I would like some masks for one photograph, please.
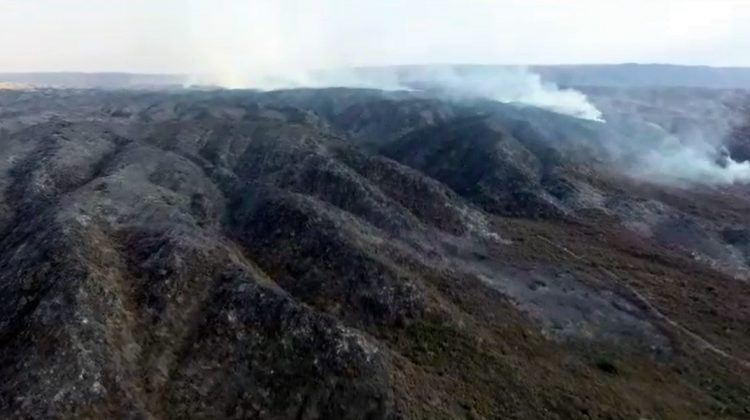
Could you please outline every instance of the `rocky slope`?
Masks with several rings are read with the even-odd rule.
[[[270,92],[141,92],[50,90],[0,92],[0,377],[0,416],[7,418],[524,418],[532,419],[631,418],[747,418],[750,414],[750,322],[748,271],[750,254],[750,204],[746,187],[672,186],[634,180],[612,169],[609,142],[622,141],[612,126],[530,109],[478,101],[456,103],[404,93],[331,89]]]

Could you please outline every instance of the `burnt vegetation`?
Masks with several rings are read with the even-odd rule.
[[[750,282],[750,201],[747,186],[674,186],[633,179],[614,169],[603,145],[612,137],[609,126],[530,108],[479,101],[452,102],[410,94],[345,89],[297,90],[264,93],[252,92],[43,90],[0,91],[0,378],[0,418],[425,418],[632,419],[747,418],[750,414]],[[747,159],[747,128],[738,130],[731,156]]]

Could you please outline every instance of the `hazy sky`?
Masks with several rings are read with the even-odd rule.
[[[442,63],[499,63],[503,64],[558,63],[657,62],[750,66],[750,0],[651,0],[647,1],[593,0],[164,0],[0,0],[0,71],[116,71],[200,73],[219,72],[272,71],[277,68],[308,68],[359,65]]]

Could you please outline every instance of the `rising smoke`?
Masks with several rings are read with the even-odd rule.
[[[643,148],[637,155],[635,175],[654,181],[672,184],[730,184],[750,182],[750,162],[746,161],[739,162],[731,157],[726,149],[724,144],[729,133],[716,132],[712,135],[695,139],[687,137],[668,136],[653,146]]]
[[[521,67],[494,68],[490,70],[465,72],[450,66],[433,66],[456,53],[455,40],[447,37],[444,28],[399,16],[397,12],[416,11],[414,6],[399,6],[398,2],[380,6],[377,10],[387,16],[377,17],[363,17],[355,10],[341,11],[347,4],[322,0],[303,2],[278,2],[267,0],[255,0],[243,4],[218,0],[216,5],[195,1],[192,7],[192,46],[198,61],[191,83],[212,84],[229,88],[250,88],[264,90],[300,87],[360,87],[390,90],[414,89],[428,87],[454,96],[481,97],[506,102],[516,102],[540,107],[580,118],[599,120],[602,114],[579,92],[542,82],[541,78]],[[420,62],[428,65],[411,67],[407,70],[389,71],[383,67],[374,72],[372,66],[410,65]],[[459,49],[481,49],[484,39],[479,38]],[[441,9],[431,7],[424,10],[422,14]],[[495,61],[503,58],[486,56],[486,60]],[[456,34],[466,33],[466,28]]]
[[[455,99],[484,98],[506,103],[515,103],[534,106],[574,117],[603,122],[602,113],[579,91],[572,89],[561,89],[553,83],[543,82],[539,75],[518,66],[500,66],[484,71],[462,71],[453,66],[422,65],[398,68],[358,69],[331,69],[277,68],[262,74],[252,67],[239,74],[232,72],[229,79],[224,78],[225,73],[202,75],[202,82],[230,88],[247,88],[265,90],[296,88],[314,88],[335,87],[364,88],[384,90],[428,90]]]
[[[676,147],[659,150],[649,150],[643,156],[641,165],[642,171],[640,175],[651,180],[658,180],[670,183],[679,183],[724,184],[745,183],[750,181],[750,161],[738,162],[726,156],[721,156],[722,152],[714,148],[687,146],[685,147]]]
[[[722,185],[750,182],[750,162],[735,159],[727,148],[736,134],[738,126],[745,124],[747,116],[741,104],[747,99],[744,93],[732,91],[696,91],[652,88],[620,92],[611,91],[603,95],[595,95],[592,100],[603,110],[607,123],[607,146],[610,153],[628,175],[654,182],[676,185],[707,184]]]
[[[616,138],[618,144],[609,145],[630,174],[656,182],[719,183],[750,182],[750,163],[734,161],[723,152],[723,142],[728,130],[706,130],[697,137],[665,128],[644,137],[642,132],[628,132],[630,128],[609,121],[610,115],[594,105],[584,93],[543,81],[540,76],[523,67],[493,66],[472,68],[441,65],[411,65],[415,63],[430,64],[448,61],[461,62],[456,50],[464,49],[481,53],[485,34],[469,43],[456,47],[455,35],[469,29],[446,31],[441,27],[425,23],[430,19],[398,18],[398,12],[349,21],[362,14],[355,10],[336,12],[354,3],[324,1],[294,2],[276,2],[268,0],[256,0],[244,3],[217,0],[216,4],[194,1],[191,46],[197,61],[191,83],[210,84],[231,88],[248,88],[264,90],[304,87],[353,87],[389,90],[427,90],[454,98],[488,98],[502,102],[527,104],[586,120],[627,133]],[[397,12],[399,2],[386,2],[379,6]],[[487,57],[487,61],[503,61],[503,57]],[[636,124],[648,125],[643,119]]]
[[[553,83],[543,82],[540,76],[527,70],[526,68],[517,66],[491,66],[487,67],[457,66],[447,66],[425,66],[409,67],[391,72],[397,74],[395,84],[406,87],[429,89],[452,97],[485,98],[505,103],[516,103],[530,105],[579,118],[597,121],[602,121],[602,114],[587,98],[583,93],[572,89],[561,89]],[[388,84],[394,84],[393,77],[387,77],[383,79]]]

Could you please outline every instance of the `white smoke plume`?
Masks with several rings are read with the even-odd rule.
[[[540,76],[521,67],[497,67],[484,71],[461,71],[452,66],[411,66],[407,72],[396,67],[373,69],[332,69],[276,68],[265,74],[252,67],[233,70],[230,81],[223,80],[221,75],[204,75],[202,82],[229,88],[248,88],[262,90],[297,88],[317,88],[334,87],[367,88],[383,90],[415,90],[426,89],[456,98],[484,98],[506,103],[516,103],[534,106],[579,118],[603,122],[602,113],[591,103],[583,93],[573,89],[562,89],[552,83],[543,82]]]
[[[721,144],[713,145],[708,143],[688,144],[680,142],[644,150],[638,163],[640,168],[638,175],[647,179],[668,183],[678,183],[721,184],[725,185],[750,182],[750,161],[739,162],[731,158]]]
[[[416,85],[428,86],[452,95],[487,98],[505,102],[516,102],[540,107],[581,118],[601,120],[601,113],[579,92],[543,83],[540,77],[521,67],[495,68],[491,71],[463,72],[449,66],[433,66],[434,62],[442,62],[454,48],[441,31],[425,28],[419,33],[413,28],[400,26],[406,23],[383,16],[382,26],[362,36],[362,25],[377,22],[374,16],[354,28],[341,16],[356,17],[360,14],[341,12],[342,3],[322,0],[303,2],[278,2],[267,0],[256,0],[245,3],[217,0],[216,4],[198,1],[193,2],[191,27],[193,33],[191,42],[197,61],[193,67],[197,70],[190,83],[211,84],[229,88],[250,88],[264,90],[300,87],[361,87],[388,90],[415,89]],[[403,66],[422,62],[423,66],[411,66],[409,71],[390,72],[383,66]],[[372,36],[379,34],[390,37],[402,36],[404,40],[383,40]],[[463,48],[480,48],[483,42],[480,38]],[[352,33],[359,33],[356,44],[352,47]],[[409,45],[416,33],[419,45]],[[502,61],[503,57],[488,57],[488,61]],[[380,71],[362,70],[380,65]]]
[[[584,93],[547,83],[538,75],[523,67],[503,66],[474,67],[439,65],[433,63],[473,63],[476,57],[486,57],[482,64],[503,63],[507,57],[493,55],[491,46],[503,44],[510,34],[491,30],[494,21],[505,14],[479,13],[470,7],[440,8],[426,0],[418,0],[426,6],[421,8],[410,2],[368,2],[365,6],[355,2],[331,0],[292,1],[252,0],[217,0],[213,2],[193,0],[190,7],[192,36],[188,43],[195,61],[192,83],[264,90],[304,87],[353,87],[389,90],[428,90],[452,97],[483,97],[507,103],[526,104],[587,120],[610,123],[608,113],[591,102]],[[723,132],[713,132],[698,140],[665,128],[661,135],[639,141],[639,133],[618,138],[616,148],[626,149],[628,170],[634,175],[662,182],[719,183],[750,182],[750,164],[737,162],[722,153]],[[454,26],[450,22],[465,22],[487,18],[481,29]],[[452,15],[474,10],[462,20]],[[488,11],[503,8],[489,7],[493,2],[485,2]],[[614,130],[627,129],[614,124]]]
[[[535,106],[579,118],[602,121],[602,113],[590,102],[584,94],[573,89],[561,89],[553,83],[543,82],[540,75],[533,73],[522,67],[479,67],[475,68],[446,66],[427,66],[408,71],[399,78],[408,85],[423,84],[431,84],[452,94],[461,96],[482,97],[506,103],[520,103]]]
[[[613,130],[624,135],[615,139],[614,155],[624,162],[627,174],[653,182],[680,185],[702,184],[709,185],[726,185],[750,182],[750,162],[734,160],[727,148],[736,129],[746,118],[742,111],[725,105],[718,97],[709,97],[704,93],[704,97],[689,104],[695,108],[692,113],[682,114],[685,120],[668,120],[659,124],[653,122],[645,123],[650,132],[633,130],[613,116],[610,121]],[[691,108],[681,103],[675,103],[671,105],[660,104],[666,108],[662,112],[686,111],[680,107]],[[643,119],[650,115],[640,115],[635,117],[642,120],[637,124],[644,124]],[[651,109],[651,113],[660,112]]]

